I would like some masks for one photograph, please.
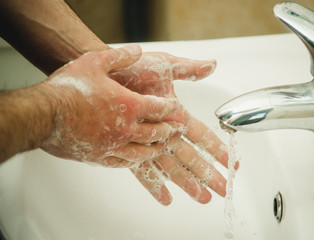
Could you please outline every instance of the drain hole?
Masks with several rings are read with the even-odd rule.
[[[280,192],[278,192],[275,196],[273,202],[273,210],[274,216],[279,223],[281,222],[283,214],[283,201],[282,196]]]
[[[278,200],[274,199],[273,206],[274,216],[276,217],[278,213],[278,210],[277,201]]]

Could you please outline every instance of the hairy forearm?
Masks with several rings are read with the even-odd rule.
[[[67,5],[63,0],[16,0],[12,1],[4,0],[0,0],[0,26],[1,36],[17,49],[23,55],[38,68],[48,75],[66,63],[77,58],[85,52],[103,50],[110,48],[100,40],[76,15]]]
[[[37,148],[41,146],[43,142],[50,134],[53,128],[56,109],[57,104],[49,88],[41,83],[28,88],[17,90],[0,92],[0,163],[9,158],[17,153]]]

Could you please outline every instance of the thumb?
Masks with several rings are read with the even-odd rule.
[[[140,58],[142,54],[142,50],[140,46],[136,44],[131,44],[120,48],[108,50],[104,51],[103,57],[105,69],[105,72],[109,72],[115,70],[122,69],[120,68],[125,68],[131,65],[135,62]]]

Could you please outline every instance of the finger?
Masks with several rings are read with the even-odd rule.
[[[108,72],[113,70],[117,70],[123,68],[125,68],[131,65],[135,62],[141,57],[142,51],[140,46],[136,44],[131,44],[121,48],[108,50],[100,52],[101,56],[101,60],[104,67],[105,72],[109,73]]]
[[[157,157],[162,154],[165,150],[165,143],[157,143],[149,145],[147,145],[136,143],[130,143],[123,147],[122,147],[115,151],[114,155],[119,158],[121,158],[128,161],[134,162],[138,162],[138,163]]]
[[[188,128],[187,135],[190,140],[199,146],[207,151],[218,161],[224,166],[228,169],[228,159],[229,161],[227,146],[217,137],[213,131],[209,129],[206,125],[199,120],[193,117],[192,116],[188,124]],[[237,162],[235,166],[235,170],[239,168],[239,162]]]
[[[104,166],[112,168],[128,168],[135,164],[133,163],[135,162],[131,162],[117,157],[111,156],[110,156],[96,162]]]
[[[199,179],[201,183],[209,187],[221,196],[225,196],[226,192],[226,179],[217,171],[213,165],[204,159],[200,156],[198,154],[193,147],[189,144],[183,141],[181,141],[174,151],[174,154],[178,161],[182,163],[185,166]]]
[[[147,161],[135,167],[130,168],[131,171],[140,182],[157,201],[163,205],[167,206],[168,205],[172,202],[172,198],[170,193],[166,186],[162,175],[151,161]]]
[[[156,122],[163,121],[164,118],[169,115],[174,113],[180,106],[179,100],[175,98],[170,98],[158,97],[150,95],[143,95],[145,96],[141,96],[140,103],[141,101],[140,117],[145,120],[155,121]]]
[[[153,159],[161,155],[167,151],[171,151],[168,149],[173,149],[178,144],[181,134],[179,133],[175,133],[170,139],[164,142],[158,143],[148,144],[130,143],[125,146],[118,149],[114,151],[114,155],[119,158],[132,162],[140,163],[148,160]]]
[[[170,122],[166,123],[162,122],[158,123],[144,122],[139,122],[135,130],[136,134],[132,134],[129,140],[132,142],[135,142],[145,144],[149,144],[159,142],[161,143],[166,141],[167,140],[176,133],[180,125],[175,122]]]
[[[188,120],[188,115],[182,106],[177,98],[167,98],[159,97],[148,95],[140,95],[138,102],[140,103],[139,110],[139,115],[140,119],[153,122],[170,121],[175,121],[186,125]]]
[[[215,60],[206,61],[202,61],[192,60],[184,58],[179,58],[175,57],[171,62],[172,62],[172,69],[173,79],[176,80],[188,80],[193,81],[197,80],[202,79],[213,73],[216,67],[217,63]]]
[[[184,167],[180,166],[175,158],[169,155],[161,155],[156,162],[159,165],[160,169],[166,172],[168,176],[168,178],[172,181],[182,189],[194,199],[199,202],[203,204],[208,203],[211,199],[211,193],[197,181],[197,179],[188,171]]]

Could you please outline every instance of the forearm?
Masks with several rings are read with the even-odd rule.
[[[43,142],[50,134],[53,128],[56,109],[57,104],[48,87],[41,83],[28,88],[18,90],[1,92],[0,95],[0,163],[4,161],[17,153],[37,148],[41,146]]]
[[[77,58],[85,52],[103,50],[110,48],[100,40],[76,15],[67,5],[63,0],[16,0],[12,1],[4,0],[0,0],[0,26],[1,36],[11,44],[23,55],[38,68],[48,75],[66,63]]]

